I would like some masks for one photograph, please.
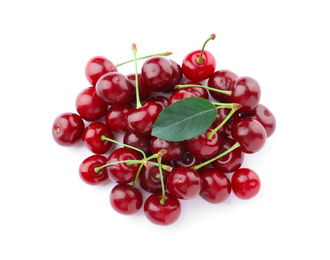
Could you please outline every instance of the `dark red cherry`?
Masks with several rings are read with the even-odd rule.
[[[203,185],[203,181],[199,173],[191,168],[187,168],[181,167],[180,168],[176,168],[172,170],[169,174],[167,178],[167,182],[166,183],[168,191],[173,195],[180,199],[185,199],[185,200],[194,198],[198,196],[201,190]]]
[[[139,175],[139,183],[141,187],[142,188],[147,191],[153,193],[161,192],[162,191],[161,180],[159,170],[159,166],[157,165],[152,165],[149,167],[143,167]],[[163,169],[162,168],[162,173],[165,186],[166,184],[167,177],[169,173],[169,172]],[[163,161],[160,162],[164,165],[167,165],[172,167],[170,162],[161,160]],[[157,162],[157,160],[153,160],[151,161]]]
[[[150,156],[152,153],[151,154],[150,144],[151,136],[149,135],[145,135],[143,136],[134,134],[134,133],[127,131],[129,132],[126,132],[123,138],[123,143],[134,147],[139,149],[143,151],[146,155],[146,156]]]
[[[162,225],[164,226],[172,224],[176,222],[180,216],[181,210],[181,206],[179,200],[169,193],[165,193],[165,203],[161,205],[162,193],[156,193],[149,196],[145,202],[144,207],[144,212],[148,220],[154,224],[158,225]]]
[[[96,92],[99,97],[106,103],[111,106],[118,105],[128,104],[131,100],[132,92],[131,84],[126,76],[120,73],[116,72],[109,72],[101,77],[98,81],[96,85]]]
[[[144,82],[144,81],[142,76],[140,72],[138,75],[138,85],[139,95],[140,101],[144,101],[148,99],[150,96],[152,91],[151,90]],[[132,97],[131,102],[136,102],[136,79],[135,74],[128,74],[127,77],[131,85],[132,93]]]
[[[152,57],[145,61],[142,67],[142,76],[146,85],[153,91],[156,92],[162,92],[167,90],[172,87],[171,86],[173,79],[173,68],[172,64],[169,59],[159,56],[155,56],[157,57]]]
[[[127,127],[125,122],[125,118],[128,111],[134,107],[130,104],[126,104],[124,105],[119,105],[111,107],[106,114],[105,118],[105,122],[108,127],[113,131],[118,132],[125,132],[127,131]]]
[[[183,77],[182,69],[181,66],[175,61],[170,59],[168,60],[172,63],[173,69],[173,74],[172,78],[171,89],[176,85],[180,84],[181,81]]]
[[[224,173],[229,173],[233,172],[237,170],[242,166],[244,159],[244,154],[241,149],[241,147],[238,147],[224,156],[223,156],[212,162],[213,167],[219,170]],[[231,138],[227,137],[221,139],[221,146],[217,154],[217,155],[222,153],[226,151],[236,143],[236,141]]]
[[[231,91],[235,82],[235,80],[238,76],[234,73],[228,70],[218,70],[213,73],[210,77],[208,81],[208,87],[226,91]],[[229,103],[230,101],[230,95],[228,95],[220,93],[214,91],[210,91],[211,96],[216,100],[222,103]]]
[[[81,140],[85,127],[84,123],[81,117],[77,114],[68,112],[69,113],[63,113],[56,117],[53,123],[52,128],[52,135],[56,143],[63,146],[71,146],[75,144]]]
[[[252,109],[256,107],[259,102],[261,94],[261,90],[260,86],[258,82],[252,78],[244,76],[236,78],[235,82],[232,88],[232,92],[230,102],[234,103],[238,103],[243,106],[239,109],[239,113],[248,113],[252,111]]]
[[[259,177],[256,172],[250,169],[246,168],[241,168],[234,173],[232,177],[231,184],[232,182],[232,189],[234,193],[238,198],[243,199],[250,199],[256,196],[260,190],[261,185]]]
[[[152,131],[153,126],[161,110],[159,106],[153,102],[148,101],[143,104],[141,108],[134,108],[127,112],[127,114],[125,120],[127,127],[127,129],[137,135],[150,135]]]
[[[206,159],[196,157],[192,155],[189,151],[186,150],[183,154],[179,159],[173,161],[173,164],[175,168],[184,167],[189,168],[200,164],[204,162],[205,160]]]
[[[89,150],[96,154],[103,154],[109,151],[110,148],[112,147],[113,143],[109,141],[103,141],[100,137],[104,136],[111,139],[115,138],[112,132],[104,123],[100,122],[94,122],[87,126],[83,134],[82,138],[85,145]]]
[[[80,165],[79,168],[79,174],[82,180],[86,183],[92,185],[96,185],[103,182],[108,179],[108,175],[106,171],[103,169],[99,170],[99,172],[94,171],[96,167],[98,167],[102,166],[106,164],[107,158],[101,155],[92,155],[84,160]]]
[[[108,105],[102,100],[100,99],[96,93],[95,88],[96,87],[88,87],[80,92],[77,97],[75,103],[78,114],[85,120],[88,121],[94,121],[98,120],[103,117],[106,113],[108,109]]]
[[[153,154],[157,153],[158,152],[164,148],[167,152],[162,157],[163,160],[171,161],[179,159],[183,154],[185,150],[185,147],[183,142],[170,142],[166,141],[152,135],[150,143],[150,148]]]
[[[85,67],[85,75],[89,83],[93,85],[95,88],[97,81],[98,81],[100,77],[109,72],[115,72],[118,70],[115,66],[111,61],[106,58],[102,56],[98,56],[91,58],[87,63]]]
[[[169,106],[177,101],[182,99],[185,98],[192,97],[196,97],[196,96],[193,92],[183,89],[179,89],[181,90],[178,90],[174,92],[173,93],[170,97],[168,101],[168,106]]]
[[[168,105],[168,98],[167,98],[164,96],[157,95],[159,96],[154,96],[147,100],[153,102],[160,106],[161,110],[167,107]]]
[[[117,212],[124,215],[131,215],[137,213],[141,208],[143,204],[143,197],[141,193],[138,189],[134,188],[130,185],[124,184],[118,184],[111,190],[110,197],[110,203],[113,209]]]
[[[207,131],[200,135],[191,139],[185,140],[184,143],[186,147],[186,148],[190,153],[196,157],[205,158],[211,157],[215,155],[218,151],[220,147],[221,143],[221,139],[219,133],[217,132],[213,135],[211,139],[208,139],[207,135],[215,129],[211,127]]]
[[[125,162],[121,162],[123,163],[119,163],[111,165],[107,167],[106,166],[106,170],[110,179],[115,182],[121,184],[127,184],[131,182],[135,179],[139,166],[139,164],[135,164],[129,165]],[[107,164],[113,163],[121,161],[132,160],[140,160],[140,158],[139,154],[135,151],[129,148],[123,147],[124,148],[119,148],[112,152],[108,158],[107,160]]]
[[[221,136],[231,136],[231,130],[233,123],[240,119],[239,110],[233,114],[232,115],[227,121],[219,130],[218,132],[219,132]],[[212,124],[212,127],[215,128],[221,124],[222,122],[228,115],[231,111],[231,108],[219,108],[221,109],[217,109],[217,115],[215,120]]]
[[[205,98],[203,99],[208,99],[209,97],[208,91],[204,88],[196,87],[186,87],[188,88],[184,88],[184,90],[189,91],[196,95],[198,97]],[[184,85],[198,85],[203,86],[200,83],[196,82],[188,82],[183,84]]]
[[[254,153],[258,151],[263,147],[266,142],[267,134],[264,128],[257,120],[250,118],[242,118],[234,123],[232,127],[232,135],[233,139],[239,142],[241,148],[244,153]]]
[[[200,170],[199,173],[201,176],[203,180],[203,187],[200,196],[207,201],[211,203],[216,204],[223,202],[228,199],[229,196],[231,192],[231,184],[229,179],[227,178],[225,174],[218,170],[213,168],[205,168],[207,169]]]

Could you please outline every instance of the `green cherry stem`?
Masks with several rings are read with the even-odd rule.
[[[188,84],[189,85],[177,85],[173,88],[176,89],[182,89],[190,87],[195,87],[202,88],[212,91],[216,92],[230,96],[232,93],[232,91],[221,90],[219,89],[213,88],[206,86],[194,85],[193,83],[192,85]]]
[[[161,161],[161,157],[158,157],[157,160],[159,168],[160,180],[161,180],[162,194],[162,198],[160,202],[163,206],[165,203],[165,188],[163,176],[162,172]]]
[[[139,167],[134,181],[132,185],[132,186],[134,189],[137,182],[138,178],[138,177],[142,168],[144,164],[142,162]]]
[[[140,101],[138,86],[138,74],[137,61],[136,54],[137,50],[136,45],[134,42],[132,45],[133,55],[134,53],[135,69],[135,73],[136,89],[136,109],[138,109],[142,107],[142,105]]]
[[[111,163],[107,164],[97,167],[94,168],[94,171],[97,173],[99,173],[100,170],[109,166],[114,165],[120,163],[125,163],[129,166],[135,164],[142,164],[143,160],[127,160],[123,161],[118,161]]]
[[[215,34],[211,34],[211,36],[204,42],[200,55],[196,60],[196,61],[199,65],[202,61],[202,59],[205,47],[208,41],[213,40],[217,37],[216,36]]]
[[[234,145],[222,153],[202,163],[198,165],[192,167],[192,169],[197,170],[214,161],[226,155],[235,149],[241,146],[240,145],[237,141]]]
[[[137,58],[137,60],[139,60],[155,56],[165,56],[170,55],[173,53],[171,52],[168,51],[164,52],[156,54],[149,55]],[[117,64],[114,66],[118,67],[125,64],[135,61],[135,59],[131,59],[133,60],[128,60],[128,61]]]

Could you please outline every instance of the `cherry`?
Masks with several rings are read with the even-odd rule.
[[[191,92],[197,96],[198,97],[205,98],[203,99],[208,99],[209,97],[208,91],[206,89],[197,87],[189,87],[187,88],[183,88],[186,90]],[[184,83],[183,86],[186,85],[192,85],[199,86],[197,85],[203,86],[200,83],[196,82],[186,82],[188,83]]]
[[[234,123],[232,127],[232,135],[233,139],[237,141],[240,145],[243,152],[246,153],[254,153],[258,151],[263,147],[266,142],[267,134],[264,128],[257,120],[250,118],[242,118]]]
[[[167,90],[172,87],[171,86],[173,79],[173,66],[169,59],[168,59],[164,57],[152,57],[145,61],[142,67],[142,76],[146,84],[152,91],[157,92],[162,92]]]
[[[129,81],[127,77],[121,73],[115,72],[109,72],[101,77],[98,81],[96,85],[96,92],[99,97],[106,103],[111,106],[118,105],[128,104],[131,100],[132,93],[132,89]]]
[[[208,81],[208,87],[226,91],[232,91],[233,86],[235,82],[235,80],[238,76],[234,73],[228,70],[218,70],[211,75]],[[228,95],[213,91],[210,91],[211,96],[216,100],[223,103],[227,103],[230,102],[230,95]]]
[[[142,188],[147,191],[153,193],[161,192],[162,190],[161,181],[160,177],[161,178],[158,165],[152,165],[149,167],[143,167],[139,175],[139,183],[141,187]],[[169,171],[163,170],[162,169],[163,179],[166,184],[167,177],[169,173]],[[171,163],[167,161],[162,160],[162,164],[169,166],[171,166]],[[154,159],[150,161],[155,161]]]
[[[187,168],[181,167],[180,168],[176,168],[172,170],[169,174],[167,178],[167,183],[166,181],[168,191],[173,195],[180,199],[185,199],[185,200],[194,198],[198,196],[201,190],[203,185],[203,181],[199,173],[191,168]]]
[[[210,40],[216,39],[215,38],[215,34],[212,34],[205,42],[203,46],[202,50],[198,50],[191,52],[184,57],[182,64],[182,70],[185,77],[190,80],[197,81],[201,81],[205,80],[211,76],[214,72],[216,67],[216,62],[214,56],[209,52],[205,50],[204,50],[206,43]]]
[[[104,123],[100,122],[94,122],[89,125],[86,128],[83,133],[83,134],[82,138],[85,145],[89,150],[96,154],[103,154],[109,151],[110,148],[112,147],[113,143],[105,140],[102,140],[102,136],[104,136],[111,139],[114,137],[112,132]]]
[[[88,87],[80,92],[77,97],[75,103],[77,111],[82,118],[87,121],[94,121],[98,120],[103,117],[106,113],[108,108],[108,105],[96,95],[95,87]]]
[[[110,203],[113,209],[117,212],[124,215],[131,215],[137,213],[141,208],[143,204],[143,197],[141,193],[138,189],[134,188],[130,185],[124,184],[118,184],[111,190],[110,197]]]
[[[215,130],[211,127],[208,129],[202,134],[198,136],[191,139],[185,140],[184,143],[187,149],[190,153],[196,157],[205,158],[211,157],[215,155],[218,151],[220,147],[221,143],[221,139],[219,133],[217,132],[213,133],[211,139],[208,138],[208,134]]]
[[[130,104],[127,104],[123,105],[119,105],[111,107],[106,114],[105,118],[105,122],[108,127],[113,131],[118,132],[125,132],[127,131],[127,127],[124,118],[125,120],[126,115],[129,110],[133,108],[134,107]]]
[[[259,102],[261,94],[261,90],[260,86],[258,82],[252,78],[245,76],[240,77],[236,78],[235,82],[232,88],[232,92],[230,100],[230,102],[235,103],[241,104],[242,106],[239,111],[241,113],[247,113],[251,112],[252,109],[256,107]]]
[[[117,70],[116,66],[109,60],[106,58],[102,56],[95,56],[88,61],[85,68],[85,75],[89,83],[92,84],[95,88],[97,81],[98,81],[100,77],[109,72],[116,72]]]
[[[256,172],[248,168],[241,168],[234,173],[232,177],[232,189],[234,193],[238,198],[243,199],[250,199],[257,195],[260,189],[261,184],[260,181],[259,177]]]
[[[150,101],[151,101],[157,104],[161,109],[161,110],[167,107],[168,105],[168,98],[167,98],[164,96],[163,96],[157,95],[159,96],[154,96],[147,100]]]
[[[267,137],[270,137],[275,131],[276,125],[276,121],[275,117],[271,111],[265,106],[261,104],[258,104],[248,115],[244,115],[242,116],[252,118],[254,119],[261,123],[265,129],[267,134]]]
[[[240,117],[239,113],[235,112],[237,113],[232,114],[225,124],[218,130],[221,136],[231,136],[231,130],[233,123],[240,119]],[[231,109],[229,108],[219,108],[221,109],[217,109],[217,115],[215,120],[212,124],[212,127],[215,128],[222,123],[224,119],[228,116],[231,111]]]
[[[85,127],[84,123],[81,117],[75,113],[71,113],[67,112],[69,113],[63,113],[56,117],[53,123],[52,128],[52,134],[53,138],[57,144],[64,146],[71,146],[77,143],[82,138]]]
[[[186,150],[183,154],[179,159],[173,161],[173,164],[175,168],[184,167],[189,168],[194,166],[200,164],[205,161],[203,158],[199,158],[194,156],[188,151]]]
[[[113,164],[106,167],[106,170],[108,174],[110,179],[115,182],[121,184],[127,184],[133,181],[135,178],[139,168],[139,164],[133,164],[129,165],[125,162],[121,162],[122,161],[133,160],[140,160],[140,158],[139,154],[135,151],[129,148],[123,147],[124,148],[119,148],[112,152],[108,158],[107,160],[107,164],[115,163],[116,162],[120,162],[122,163]]]
[[[150,148],[153,154],[157,153],[158,152],[163,149],[167,151],[165,155],[163,155],[162,159],[164,160],[171,161],[179,159],[183,154],[185,150],[185,147],[183,142],[170,142],[166,141],[152,135],[150,143]]]
[[[125,120],[127,127],[127,129],[137,135],[150,135],[152,131],[153,126],[161,110],[159,106],[155,103],[153,102],[147,101],[139,108],[134,108],[127,112],[127,114]]]
[[[213,167],[223,172],[224,173],[230,173],[235,171],[239,169],[241,166],[244,160],[244,154],[241,149],[241,147],[239,147],[225,155],[212,162]],[[237,142],[231,138],[227,137],[221,139],[221,146],[217,154],[220,154],[224,152],[234,145]]]
[[[155,193],[150,195],[145,202],[144,207],[144,212],[149,221],[153,223],[153,224],[166,226],[172,224],[176,222],[180,216],[181,212],[181,206],[179,200],[169,193],[165,193],[165,203],[163,204],[161,203],[162,197],[162,193]]]
[[[143,136],[134,134],[134,133],[127,131],[124,136],[123,139],[123,143],[137,148],[141,150],[148,156],[149,156],[153,153],[151,153],[150,144],[151,136],[149,135],[145,135]]]
[[[152,91],[151,90],[144,82],[144,81],[142,76],[140,72],[138,75],[138,85],[139,95],[140,101],[144,101],[148,99],[150,96]],[[131,102],[136,102],[136,79],[135,74],[128,74],[127,77],[131,85],[132,93],[132,97]]]
[[[84,160],[80,165],[79,168],[79,174],[82,180],[86,183],[92,185],[96,185],[103,182],[108,179],[108,175],[106,171],[105,170],[101,170],[97,172],[96,173],[95,168],[101,166],[105,164],[107,160],[107,158],[101,155],[92,155]]]
[[[231,192],[231,185],[230,181],[226,176],[225,174],[218,170],[213,168],[208,168],[206,169],[200,170],[199,173],[201,176],[203,180],[203,187],[200,196],[207,201],[214,204],[220,203],[226,200],[229,196]]]
[[[182,99],[184,98],[193,97],[197,97],[195,96],[197,95],[192,92],[184,89],[180,89],[180,90],[173,92],[173,93],[170,97],[168,101],[168,106],[169,106],[177,101]]]
[[[173,71],[171,87],[169,90],[172,90],[172,87],[178,84],[180,84],[181,81],[183,77],[182,69],[181,66],[175,61],[170,59],[168,60],[172,63]]]

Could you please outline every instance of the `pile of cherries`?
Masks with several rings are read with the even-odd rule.
[[[110,192],[110,203],[114,210],[127,216],[138,212],[144,205],[144,213],[153,224],[168,225],[173,223],[179,218],[181,210],[180,200],[188,200],[200,196],[208,202],[215,204],[223,202],[229,197],[231,190],[239,199],[250,199],[260,191],[260,180],[256,172],[248,168],[241,168],[245,153],[249,154],[257,152],[264,146],[266,139],[274,133],[276,125],[275,117],[267,107],[259,103],[261,90],[257,81],[250,77],[244,76],[239,77],[228,69],[216,70],[216,62],[214,56],[205,49],[206,43],[216,37],[213,33],[205,42],[202,49],[191,52],[185,56],[181,64],[167,58],[168,52],[155,55],[146,56],[140,73],[137,69],[136,47],[133,43],[134,59],[128,62],[135,62],[135,73],[127,75],[118,72],[118,67],[126,63],[115,65],[105,57],[100,56],[94,57],[88,61],[85,70],[86,77],[91,86],[81,91],[76,98],[76,113],[62,113],[55,119],[52,128],[53,139],[60,145],[71,146],[81,141],[93,154],[80,163],[79,173],[82,180],[91,185],[99,184],[109,179],[116,184]],[[154,123],[162,110],[181,99],[195,97],[215,100],[217,105],[217,116],[211,127],[204,133],[194,138],[178,142],[170,142],[151,135]],[[122,140],[115,140],[113,132],[121,133]],[[140,189],[144,189],[149,196],[145,201]],[[121,146],[116,149],[111,149],[115,143]],[[225,104],[235,104],[233,109]],[[207,86],[201,85],[202,81],[207,82]]]

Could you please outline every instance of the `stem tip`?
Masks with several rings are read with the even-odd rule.
[[[210,39],[213,40],[217,37],[216,36],[213,32],[213,34],[211,34]]]
[[[132,49],[133,51],[137,51],[136,44],[134,42],[132,45]]]

